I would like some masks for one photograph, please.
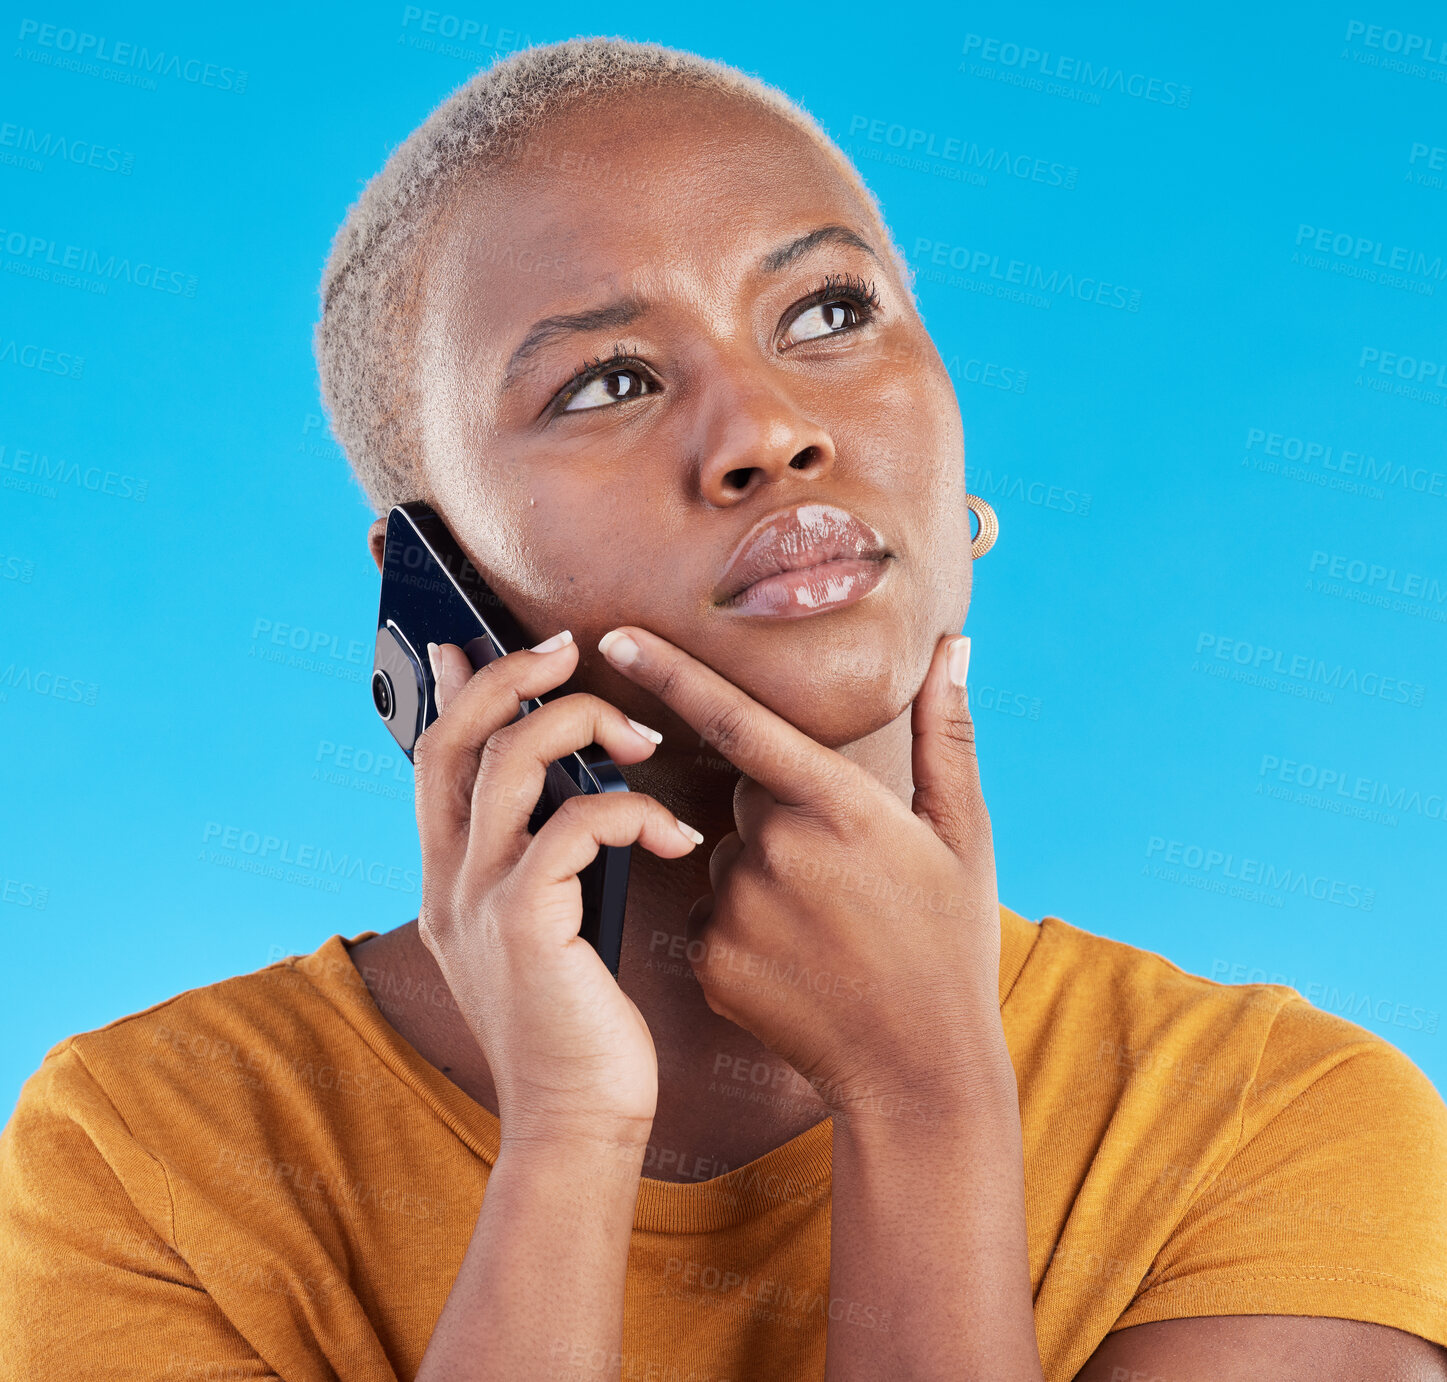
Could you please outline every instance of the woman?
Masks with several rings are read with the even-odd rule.
[[[1415,1066],[1386,1042],[1276,986],[1223,987],[1049,917],[1037,925],[1000,906],[967,700],[970,534],[959,410],[875,201],[821,130],[780,94],[732,70],[653,46],[588,39],[519,53],[464,86],[394,153],[347,218],[327,268],[317,352],[334,425],[378,513],[403,498],[429,500],[537,643],[474,674],[457,647],[431,648],[444,708],[416,752],[424,895],[419,920],[191,993],[55,1048],[28,1086],[3,1143],[7,1377],[847,1379],[1447,1378],[1447,1108]],[[601,844],[636,844],[619,982],[580,939],[577,873]],[[531,837],[525,826],[546,762],[595,741],[624,767],[632,792],[576,803]],[[519,700],[566,685],[573,691],[513,725]]]

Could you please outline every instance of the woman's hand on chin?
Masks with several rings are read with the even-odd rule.
[[[596,741],[620,764],[638,763],[652,754],[657,736],[596,696],[580,693],[559,697],[517,720],[521,702],[562,685],[577,667],[577,647],[565,632],[531,650],[513,652],[474,673],[464,652],[452,644],[429,648],[442,711],[415,746],[416,801],[423,862],[423,895],[418,934],[436,960],[488,1063],[497,1092],[503,1143],[545,1148],[607,1144],[629,1150],[646,1142],[657,1100],[657,1058],[646,1022],[591,946],[579,936],[583,903],[577,875],[603,845],[639,845],[666,859],[686,855],[697,842],[655,798],[634,792],[572,798],[532,836],[527,828],[550,762]]]
[[[654,634],[631,625],[604,636],[599,647],[619,671],[663,701],[745,774],[734,795],[735,831],[716,844],[710,862],[712,894],[699,899],[689,914],[689,956],[710,1008],[749,1031],[808,1078],[833,1112],[853,1118],[930,1122],[967,1108],[977,1093],[997,1094],[1013,1077],[998,1015],[999,909],[990,823],[981,792],[965,683],[969,641],[955,634],[941,638],[912,710],[914,795],[911,809],[867,770],[807,736],[696,659]]]

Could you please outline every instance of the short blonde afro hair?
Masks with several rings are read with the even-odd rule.
[[[320,285],[321,311],[313,336],[322,396],[333,430],[375,512],[385,513],[393,504],[418,497],[421,453],[414,361],[421,279],[420,249],[459,175],[514,159],[537,126],[579,98],[629,89],[667,87],[748,100],[784,118],[819,146],[872,210],[907,291],[912,291],[912,274],[887,228],[879,203],[852,163],[812,116],[780,90],[741,70],[681,50],[618,38],[588,37],[529,48],[500,59],[462,84],[393,152],[350,209],[333,242]]]

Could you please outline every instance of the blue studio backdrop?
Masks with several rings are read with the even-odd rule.
[[[371,515],[321,417],[310,347],[319,272],[333,232],[367,176],[447,92],[502,51],[600,30],[685,47],[753,71],[803,101],[858,163],[913,265],[926,321],[954,378],[965,423],[969,488],[994,503],[1003,535],[975,573],[971,683],[1003,902],[1145,947],[1211,979],[1282,982],[1396,1043],[1446,1089],[1447,690],[1447,17],[1440,6],[1379,1],[1179,10],[1127,4],[1100,18],[1065,5],[808,12],[758,3],[646,13],[521,0],[229,7],[28,3],[7,9],[0,122],[0,924],[6,956],[0,1078],[4,1114],[51,1044],[187,989],[416,914],[420,891],[410,769],[373,713],[367,689],[378,578],[363,539]]]

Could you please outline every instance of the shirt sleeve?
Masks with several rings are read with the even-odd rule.
[[[176,1249],[170,1195],[164,1168],[139,1145],[73,1048],[64,1045],[53,1052],[26,1085],[0,1140],[0,1353],[0,1382],[107,1378],[119,1382],[169,1382],[222,1378],[232,1382],[281,1382],[223,1314]]]
[[[1173,1168],[1181,1176],[1201,1176],[1189,1206],[1113,1330],[1173,1318],[1235,1314],[1292,1314],[1351,1319],[1388,1325],[1447,1346],[1447,1106],[1426,1076],[1405,1054],[1378,1036],[1291,996],[1275,1020],[1242,1110],[1236,1149],[1220,1168]]]

